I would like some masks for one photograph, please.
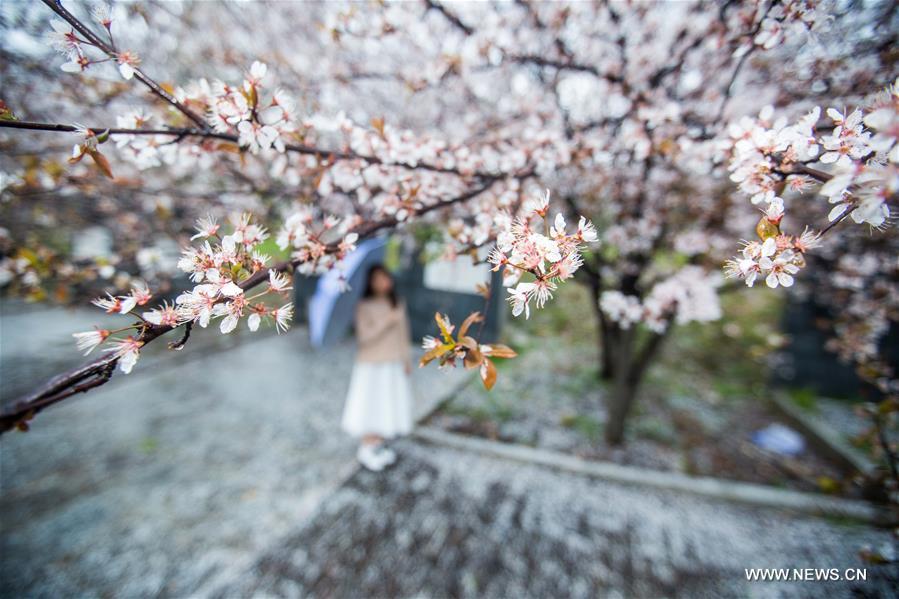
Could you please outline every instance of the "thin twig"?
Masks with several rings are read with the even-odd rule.
[[[848,217],[851,213],[855,211],[858,206],[854,205],[849,208],[844,212],[836,219],[830,223],[818,233],[819,237],[822,236],[832,229]]]
[[[185,346],[190,337],[193,323],[188,321],[184,326],[184,332],[182,337],[178,341],[169,343],[168,348],[173,350],[178,351],[182,350]]]
[[[435,10],[441,14],[447,21],[467,35],[470,35],[475,31],[463,22],[461,20],[458,16],[448,10],[443,4],[430,0],[424,0],[426,6],[428,10]]]

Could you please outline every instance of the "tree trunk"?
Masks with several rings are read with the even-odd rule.
[[[599,372],[601,380],[609,382],[610,387],[607,399],[607,418],[604,437],[609,445],[620,445],[624,440],[625,424],[634,404],[640,384],[650,363],[654,358],[673,324],[671,322],[663,334],[651,333],[641,348],[637,349],[637,332],[635,327],[623,329],[606,317],[599,304],[601,289],[599,279],[594,277],[587,284],[596,317],[599,349]]]
[[[612,348],[615,344],[612,328],[614,324],[609,322],[602,311],[599,305],[599,296],[600,294],[598,285],[591,285],[589,289],[596,319],[597,327],[597,340],[600,359],[599,370],[600,379],[606,381],[612,381],[614,373],[614,365]]]
[[[608,445],[615,446],[620,445],[624,442],[625,425],[635,401],[640,381],[633,381],[628,377],[615,377],[607,403],[608,416],[605,426],[605,439]]]
[[[629,414],[636,395],[637,381],[632,380],[633,366],[633,347],[636,333],[634,329],[623,330],[616,327],[615,332],[609,331],[610,337],[614,337],[617,342],[613,353],[610,346],[604,347],[604,354],[612,355],[612,382],[607,401],[607,416],[605,430],[606,442],[610,445],[618,445],[623,442],[625,422]]]
[[[673,323],[670,323],[663,333],[652,333],[638,350],[636,346],[636,332],[633,328],[626,330],[617,329],[614,335],[618,342],[614,347],[614,375],[607,403],[608,415],[605,428],[605,440],[611,446],[623,444],[626,423],[636,399],[639,388],[650,365],[673,327]]]
[[[613,349],[616,345],[615,338],[616,336],[610,323],[602,316],[599,325],[599,340],[601,345],[600,352],[601,359],[600,368],[600,379],[606,381],[611,381],[614,377],[614,357]]]

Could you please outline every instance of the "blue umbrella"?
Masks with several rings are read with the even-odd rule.
[[[387,239],[382,237],[370,239],[361,242],[354,251],[346,256],[343,261],[343,278],[336,268],[324,274],[318,281],[315,292],[309,301],[309,330],[312,345],[319,348],[326,347],[340,340],[346,333],[354,319],[355,307],[365,289],[367,273],[372,265],[383,262],[386,251]],[[342,292],[341,278],[345,279],[351,288],[347,292]]]

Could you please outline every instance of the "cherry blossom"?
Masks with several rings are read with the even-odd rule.
[[[799,266],[793,263],[794,257],[794,252],[788,249],[780,253],[773,259],[768,256],[762,256],[759,262],[759,267],[762,272],[768,271],[766,278],[766,285],[771,288],[776,288],[780,285],[786,287],[792,286],[794,281],[792,275],[799,271]]]
[[[79,73],[86,70],[90,66],[90,61],[85,57],[81,55],[76,55],[69,60],[69,62],[63,63],[60,67],[62,71],[69,73]]]
[[[109,339],[109,346],[105,351],[110,352],[117,357],[120,370],[125,374],[129,375],[140,356],[140,350],[143,346],[143,342],[131,336],[121,339]]]
[[[98,346],[104,342],[110,335],[110,331],[103,329],[96,329],[98,330],[78,333],[74,333],[73,336],[76,340],[76,344],[79,351],[84,351],[84,355],[88,355]]]
[[[109,295],[105,298],[97,298],[92,301],[93,304],[109,313],[118,313],[125,314],[131,312],[137,304],[137,300],[133,297],[129,296],[114,297]]]
[[[50,24],[53,31],[47,34],[52,47],[72,60],[82,56],[81,41],[71,25],[59,19],[51,19]]]
[[[507,291],[511,294],[508,301],[512,304],[512,314],[517,317],[524,313],[527,320],[530,314],[530,307],[529,303],[533,296],[536,285],[533,283],[519,283],[514,289],[510,287]]]
[[[197,233],[191,237],[191,241],[198,239],[204,239],[216,236],[220,226],[216,218],[210,215],[197,220],[195,228]]]
[[[144,320],[158,326],[164,326],[175,327],[181,324],[185,321],[185,311],[178,309],[175,305],[171,305],[167,303],[163,303],[161,307],[152,311],[144,312],[142,316]]]
[[[137,71],[137,68],[140,63],[140,59],[132,52],[127,50],[118,54],[116,58],[119,64],[119,71],[123,78],[127,80],[131,79]]]
[[[766,202],[767,206],[756,230],[764,244],[750,242],[743,248],[743,258],[735,258],[725,266],[729,275],[743,278],[750,287],[759,274],[764,274],[769,288],[792,286],[795,274],[805,265],[803,254],[816,246],[821,234],[807,230],[797,238],[782,234],[780,226],[786,212],[784,199],[778,195],[787,178],[801,178],[795,189],[804,190],[809,186],[809,179],[814,178],[823,183],[818,191],[833,205],[826,218],[831,223],[823,231],[827,231],[846,217],[857,223],[879,228],[886,226],[890,217],[889,203],[896,199],[899,188],[899,171],[890,156],[896,152],[897,107],[899,103],[894,85],[870,99],[867,108],[857,108],[849,112],[830,107],[825,112],[834,127],[831,133],[818,137],[814,131],[822,110],[817,107],[793,126],[782,119],[772,123],[772,110],[765,109],[756,122],[745,118],[730,128],[731,136],[735,139],[730,167],[732,180],[738,183],[741,190],[750,195],[752,203]],[[832,165],[832,172],[810,170],[805,166],[818,160],[823,166]],[[824,152],[807,150],[820,145]],[[874,137],[864,126],[869,126],[875,133]]]
[[[277,332],[285,332],[288,330],[293,317],[293,303],[287,303],[271,311],[271,315],[274,320]]]
[[[290,285],[290,279],[282,273],[271,270],[269,273],[269,290],[275,292],[283,292],[292,289]]]

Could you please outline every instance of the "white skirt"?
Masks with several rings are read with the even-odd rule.
[[[353,436],[376,435],[387,438],[410,433],[413,425],[412,408],[412,393],[409,378],[405,373],[403,361],[392,362],[355,362],[342,418],[342,429]]]

